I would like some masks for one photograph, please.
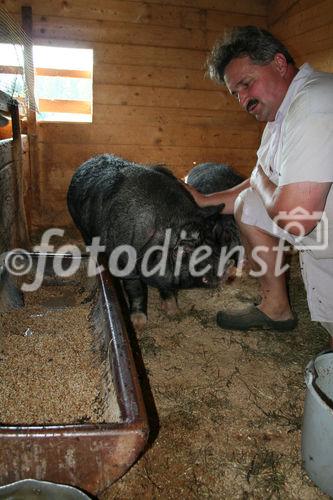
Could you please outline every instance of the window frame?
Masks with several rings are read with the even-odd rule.
[[[34,89],[36,104],[36,120],[40,123],[60,123],[92,123],[93,119],[93,62],[90,70],[49,68],[45,68],[40,66],[33,67],[34,71],[34,79],[39,76],[70,78],[85,78],[91,81],[91,100],[79,99],[53,99],[39,98],[36,89],[36,81],[34,81]],[[39,114],[42,113],[56,113],[70,115],[74,115],[78,114],[85,115],[90,118],[86,120],[72,119],[74,120],[64,119],[62,120],[60,116],[55,119],[45,118],[41,118]],[[23,66],[19,65],[14,66],[6,65],[0,65],[0,74],[13,75],[23,75],[24,71]],[[81,48],[69,47],[55,47],[61,49],[82,50]],[[93,49],[84,49],[91,51],[93,57]],[[36,44],[32,47],[41,47]],[[54,46],[49,48],[55,48]]]

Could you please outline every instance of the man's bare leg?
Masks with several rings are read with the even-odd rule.
[[[256,307],[272,319],[281,321],[291,319],[293,316],[290,305],[287,291],[286,280],[286,273],[277,276],[275,271],[277,255],[277,251],[272,249],[277,247],[279,243],[279,239],[254,226],[247,225],[241,222],[243,206],[242,200],[237,199],[235,205],[235,216],[241,235],[241,239],[247,256],[253,270],[258,271],[259,267],[258,263],[252,259],[252,250],[261,245],[266,251],[258,252],[258,255],[267,267],[267,271],[258,277],[261,289],[261,303]]]

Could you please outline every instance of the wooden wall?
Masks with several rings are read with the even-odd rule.
[[[3,282],[3,253],[14,248],[27,248],[29,244],[28,224],[26,215],[25,206],[29,205],[29,188],[24,180],[29,178],[30,163],[28,160],[27,136],[21,135],[19,110],[17,101],[13,102],[10,95],[0,91],[0,111],[10,120],[4,134],[7,138],[3,139],[0,133],[0,149],[0,289]],[[5,131],[1,127],[0,132]]]
[[[97,153],[112,152],[134,161],[148,163],[167,163],[178,176],[183,176],[192,166],[193,162],[211,161],[226,162],[247,175],[255,162],[255,152],[260,140],[260,127],[252,118],[246,115],[222,87],[204,78],[204,61],[214,42],[227,26],[247,24],[266,26],[266,14],[267,0],[93,0],[1,0],[0,4],[19,20],[21,5],[31,5],[33,12],[33,36],[35,44],[94,48],[93,124],[39,123],[37,127],[37,140],[39,167],[32,174],[33,209],[32,214],[33,228],[68,224],[69,220],[65,200],[65,195],[72,173],[80,163]]]
[[[267,23],[268,29],[283,41],[290,50],[296,60],[297,64],[308,62],[317,69],[333,73],[333,0],[270,0]]]
[[[34,43],[62,46],[86,47],[94,49],[93,124],[51,123],[38,123],[36,141],[38,165],[34,166],[31,179],[32,205],[32,229],[54,225],[65,225],[70,222],[65,200],[66,190],[73,172],[80,163],[97,153],[112,152],[134,161],[146,163],[167,163],[180,178],[191,168],[193,162],[216,161],[229,163],[244,174],[249,173],[255,161],[255,152],[260,140],[261,126],[244,113],[222,87],[204,78],[204,61],[214,42],[228,25],[255,24],[268,28],[285,42],[299,64],[308,61],[319,69],[333,71],[333,0],[93,0],[0,0],[0,6],[4,6],[19,22],[21,5],[31,4],[33,12],[33,33]]]

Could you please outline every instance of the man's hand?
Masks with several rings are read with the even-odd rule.
[[[246,180],[232,188],[222,191],[209,194],[203,194],[196,190],[194,187],[187,184],[180,180],[184,188],[188,190],[194,199],[197,204],[201,207],[215,206],[219,205],[223,203],[225,205],[223,209],[223,214],[234,214],[234,206],[235,200],[240,192],[249,187],[250,183],[250,179],[246,179]]]

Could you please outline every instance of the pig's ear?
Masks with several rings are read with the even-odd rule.
[[[200,209],[202,214],[205,218],[211,217],[215,215],[220,215],[223,210],[225,206],[224,202],[220,204],[215,206],[211,206],[205,207]]]

